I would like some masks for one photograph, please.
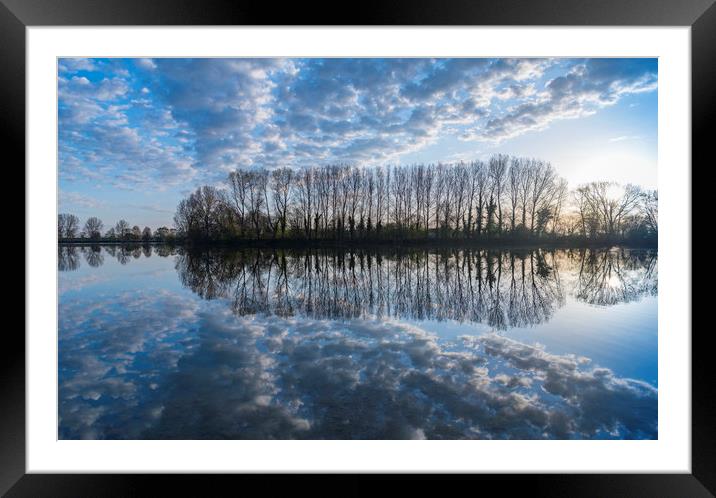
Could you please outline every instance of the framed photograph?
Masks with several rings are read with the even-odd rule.
[[[12,333],[3,367],[2,492],[10,496],[135,494],[159,474],[336,473],[434,473],[519,474],[533,493],[576,496],[634,495],[711,496],[716,492],[713,369],[705,339],[691,327],[691,164],[706,160],[708,117],[714,113],[716,10],[711,1],[545,2],[484,2],[365,4],[350,19],[328,16],[316,7],[268,8],[254,3],[1,0],[0,33],[3,135],[26,184],[25,335]]]

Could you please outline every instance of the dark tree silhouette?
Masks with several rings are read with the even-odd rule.
[[[238,169],[229,175],[227,188],[201,187],[179,203],[175,217],[175,223],[180,236],[192,240],[275,239],[350,240],[473,239],[536,240],[577,237],[616,242],[629,239],[656,240],[656,195],[646,194],[633,186],[620,187],[604,182],[580,186],[573,195],[574,206],[568,206],[567,184],[548,162],[496,154],[487,163],[423,164],[404,166],[359,168],[339,165],[295,169],[283,168],[271,171]]]

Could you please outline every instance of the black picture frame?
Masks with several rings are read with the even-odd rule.
[[[716,5],[713,0],[534,0],[471,1],[403,0],[388,2],[366,0],[340,11],[335,6],[294,2],[278,7],[267,2],[220,0],[0,0],[0,127],[6,164],[25,164],[25,30],[27,26],[142,25],[440,25],[691,26],[692,136],[692,165],[709,166],[712,137],[708,132],[709,119],[716,108]],[[523,485],[531,492],[553,496],[712,496],[716,493],[715,372],[708,345],[708,327],[694,333],[690,330],[668,331],[672,333],[692,334],[692,474],[624,474],[480,476],[483,481],[510,480],[510,486]],[[10,496],[119,496],[140,494],[154,484],[166,485],[169,478],[186,493],[207,488],[207,476],[201,476],[187,487],[187,476],[125,475],[65,475],[25,474],[25,341],[20,327],[5,327],[0,378],[0,492]],[[355,481],[346,494],[369,493],[374,486],[365,485]],[[307,484],[313,488],[316,479],[308,479]],[[221,476],[221,480],[231,480],[236,476]]]

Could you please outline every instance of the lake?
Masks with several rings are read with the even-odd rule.
[[[441,250],[355,249],[189,251],[161,246],[60,246],[58,255],[59,329],[59,439],[657,439],[657,251],[630,249]]]

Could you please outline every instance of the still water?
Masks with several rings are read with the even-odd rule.
[[[523,250],[307,251],[260,250],[195,252],[163,247],[59,247],[59,439],[657,439],[657,251],[626,249]]]

